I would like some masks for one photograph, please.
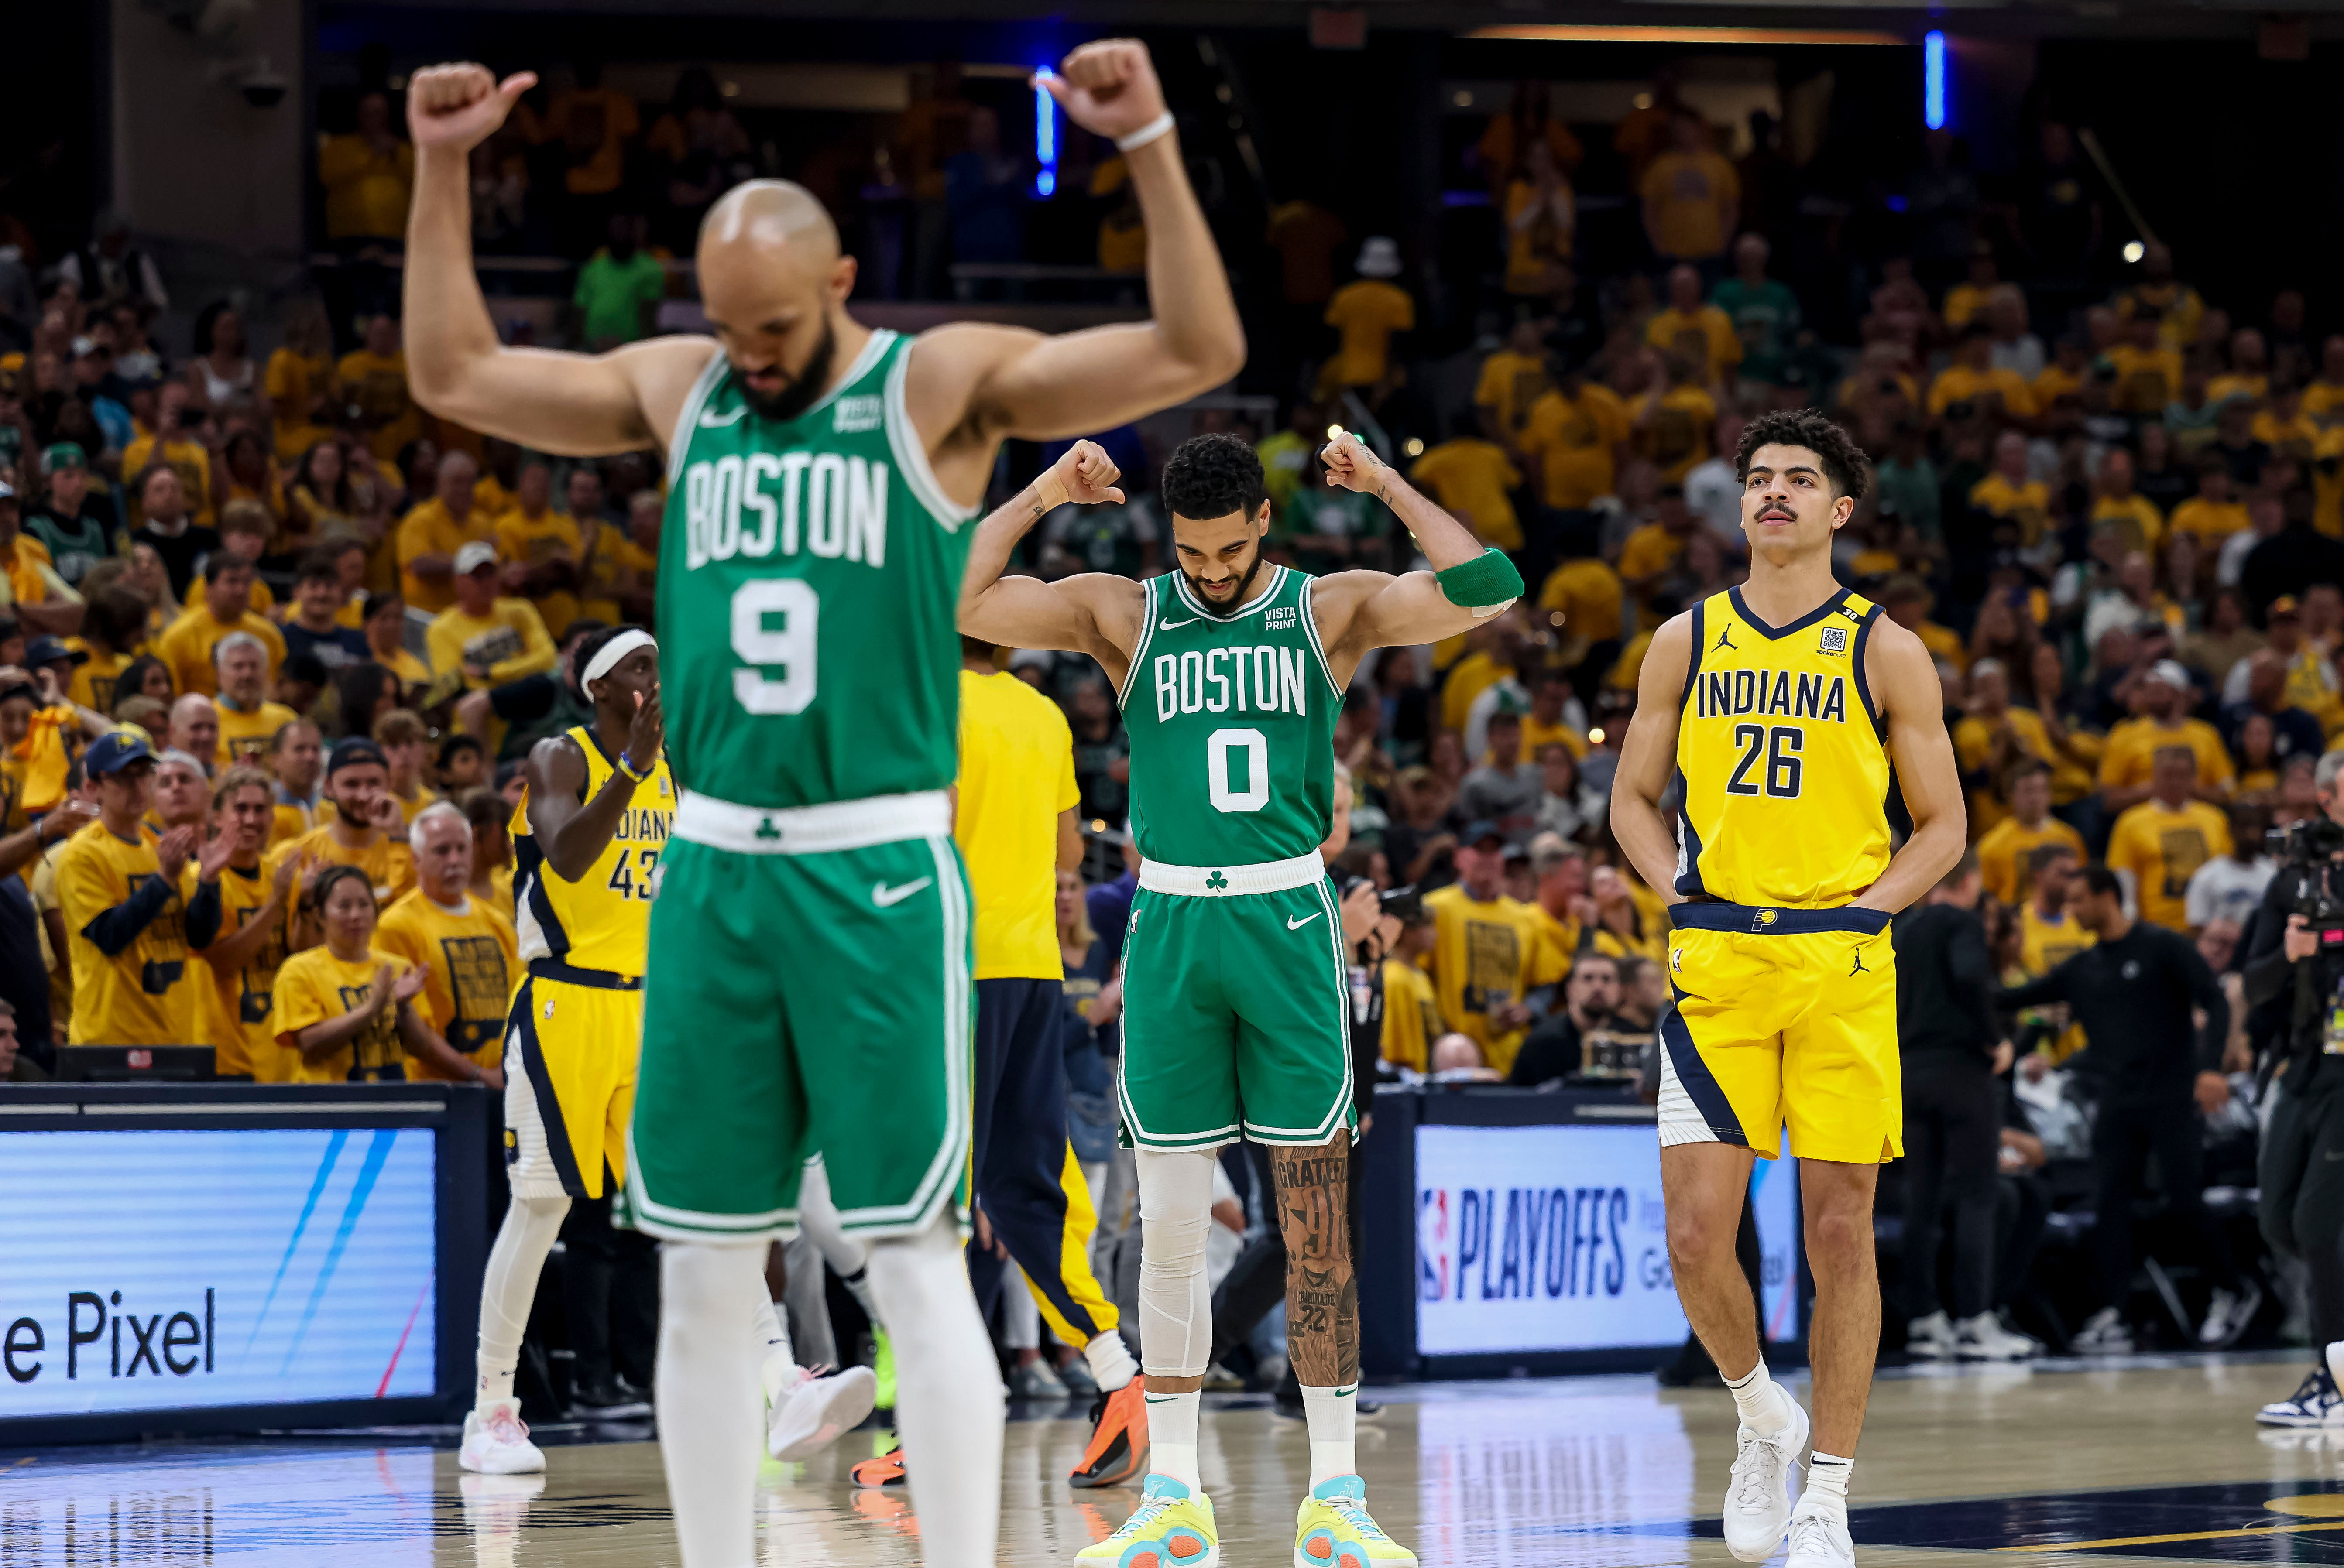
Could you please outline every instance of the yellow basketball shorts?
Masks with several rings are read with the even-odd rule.
[[[1901,1155],[1902,1111],[1894,949],[1886,913],[1864,909],[1798,910],[1686,901],[1673,906],[1669,962],[1677,1003],[1661,1028],[1660,1139],[1662,1146],[1703,1142],[1740,1144],[1770,1160],[1780,1153],[1780,1130],[1787,1123],[1794,1156],[1850,1163],[1881,1163]]]
[[[635,1099],[644,999],[639,979],[574,968],[552,960],[537,960],[517,990],[508,1019],[503,1066],[506,1075],[506,1157],[512,1192],[527,1198],[601,1198],[606,1165],[621,1180],[625,1172],[625,1138]]]

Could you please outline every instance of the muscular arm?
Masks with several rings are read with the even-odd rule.
[[[1881,615],[1875,619],[1866,650],[1866,675],[1886,723],[1891,758],[1915,829],[1879,879],[1854,900],[1857,906],[1895,913],[1932,890],[1961,858],[1967,841],[1966,812],[1952,745],[1943,720],[1943,689],[1933,661],[1917,638]]]
[[[1081,502],[1122,498],[1113,486],[1117,472],[1100,449],[1086,441],[1069,450],[1054,467],[983,520],[974,538],[959,598],[957,622],[960,632],[1004,647],[1056,649],[1086,653],[1096,659],[1119,690],[1138,638],[1145,595],[1140,584],[1107,574],[1085,574],[1050,582],[1026,576],[1003,577],[1017,542],[1045,514],[1071,498]]]
[[[416,149],[415,188],[409,223],[403,303],[403,333],[410,389],[417,403],[436,415],[539,450],[566,456],[593,456],[636,450],[659,441],[715,346],[706,337],[654,338],[596,357],[501,346],[478,285],[471,251],[468,151],[496,128],[535,76],[523,73],[498,85],[478,65],[447,65],[418,72],[409,85],[408,116]]]
[[[563,735],[538,741],[525,762],[530,826],[548,866],[566,881],[575,882],[584,876],[611,840],[633,796],[634,781],[616,768],[591,799],[581,799],[589,773],[580,745]]]
[[[1610,822],[1614,837],[1645,884],[1673,903],[1679,850],[1659,809],[1674,770],[1682,700],[1691,652],[1691,623],[1689,614],[1670,618],[1654,635],[1640,671],[1637,702],[1622,748],[1612,791]]]
[[[1480,558],[1485,549],[1469,528],[1419,491],[1396,471],[1347,433],[1323,449],[1330,482],[1380,498],[1401,520],[1434,570],[1397,575],[1364,570],[1334,574],[1313,584],[1311,597],[1334,679],[1346,686],[1366,651],[1372,648],[1431,643],[1464,631],[1506,607],[1465,608],[1449,600],[1435,573]]]

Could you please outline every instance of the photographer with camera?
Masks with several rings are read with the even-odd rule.
[[[2318,801],[2325,813],[2270,833],[2271,848],[2281,863],[2251,921],[2252,935],[2243,970],[2245,998],[2251,1008],[2277,1001],[2287,1009],[2272,1088],[2276,1100],[2260,1149],[2258,1177],[2261,1233],[2277,1252],[2302,1259],[2308,1272],[2309,1316],[2316,1364],[2293,1394],[2259,1411],[2258,1422],[2276,1426],[2319,1426],[2344,1420],[2344,1398],[2338,1391],[2339,1368],[2344,1368],[2344,750],[2321,756],[2314,773]]]

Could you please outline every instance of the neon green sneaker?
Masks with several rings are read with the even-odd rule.
[[[874,1322],[872,1326],[874,1353],[873,1369],[876,1382],[874,1399],[875,1409],[893,1410],[896,1398],[896,1370],[891,1338],[884,1328]]]
[[[1076,1562],[1097,1568],[1217,1568],[1218,1557],[1217,1532],[1210,1500],[1167,1475],[1149,1474],[1140,1505],[1116,1533],[1077,1553]]]
[[[1416,1555],[1387,1536],[1365,1509],[1363,1479],[1357,1475],[1338,1477],[1315,1488],[1299,1507],[1294,1561],[1298,1568],[1415,1568]]]

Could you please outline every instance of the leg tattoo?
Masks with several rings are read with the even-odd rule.
[[[1355,1265],[1349,1252],[1347,1216],[1349,1162],[1352,1156],[1348,1134],[1339,1134],[1335,1141],[1316,1148],[1272,1148],[1270,1154],[1280,1221],[1289,1257],[1287,1299],[1289,1354],[1299,1382],[1315,1387],[1339,1387],[1357,1382],[1359,1367],[1359,1312]]]

